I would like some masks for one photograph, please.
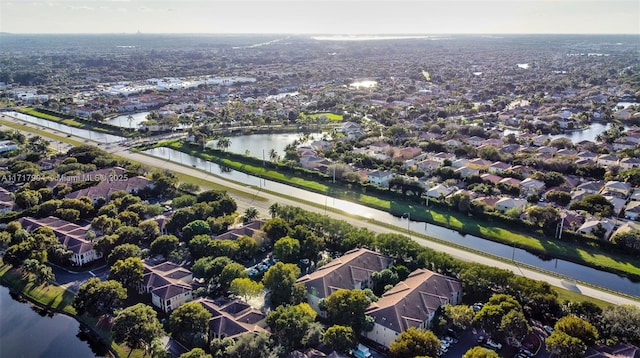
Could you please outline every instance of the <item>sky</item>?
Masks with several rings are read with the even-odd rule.
[[[0,0],[0,31],[15,33],[223,33],[366,34],[443,34],[466,33],[494,34],[517,33],[540,34],[559,33],[586,34],[640,34],[640,1],[636,0],[430,0],[278,0],[82,0]]]

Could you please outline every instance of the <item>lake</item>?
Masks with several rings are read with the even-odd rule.
[[[146,117],[150,112],[143,112],[132,114],[122,115],[103,121],[108,124],[109,124],[123,128],[138,128],[139,124],[147,120]],[[129,120],[129,116],[133,117],[132,118],[131,123]]]
[[[273,133],[271,134],[256,134],[228,137],[232,143],[226,150],[230,152],[244,155],[248,151],[250,156],[262,159],[264,153],[264,159],[269,160],[269,153],[272,148],[280,157],[284,158],[286,146],[301,138],[302,133]],[[309,133],[309,141],[320,140],[323,134],[320,132]],[[207,146],[215,147],[217,141],[208,141]]]
[[[74,318],[60,314],[53,314],[27,302],[21,301],[19,297],[11,294],[8,288],[0,285],[0,347],[0,357],[30,357],[49,358],[72,357],[76,358],[93,357],[109,357],[110,355],[106,347],[97,342],[89,343],[87,334],[81,331],[79,323]]]
[[[576,143],[585,140],[595,142],[596,136],[600,134],[609,128],[609,124],[602,123],[598,122],[594,122],[586,129],[578,131],[567,132],[550,136],[553,138],[566,138],[570,139],[574,143]],[[521,134],[521,131],[519,130],[506,129],[502,135],[507,135],[513,133],[517,135]]]

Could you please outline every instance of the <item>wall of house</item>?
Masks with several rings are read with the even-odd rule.
[[[98,252],[94,250],[89,250],[91,251],[86,252],[83,254],[73,254],[71,258],[69,259],[75,264],[73,265],[81,266],[94,261],[102,257],[102,255],[98,253]]]
[[[399,336],[400,332],[395,331],[389,328],[383,326],[377,323],[375,323],[373,328],[370,332],[366,332],[365,336],[373,341],[386,347],[389,347],[392,342]]]
[[[168,300],[167,305],[167,311],[175,310],[175,309],[188,302],[192,300],[192,291],[188,291],[184,293],[173,297]]]

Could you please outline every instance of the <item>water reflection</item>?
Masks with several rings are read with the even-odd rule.
[[[123,137],[107,134],[94,131],[71,127],[63,124],[16,112],[9,111],[4,113],[8,116],[14,117],[23,121],[35,124],[62,132],[68,134],[102,143],[117,143],[126,139]]]
[[[407,225],[407,218],[402,219],[384,211],[374,209],[347,201],[330,197],[326,195],[311,192],[236,171],[224,172],[221,166],[172,149],[162,147],[146,150],[145,153],[162,158],[167,159],[203,170],[243,184],[262,188],[266,187],[271,191],[280,193],[306,201],[318,203],[325,203],[325,207],[337,209],[371,219],[391,224],[440,239],[494,255],[520,262],[548,271],[563,275],[573,279],[589,283],[612,290],[640,297],[640,284],[614,274],[605,272],[563,260],[548,260],[521,249],[487,240],[471,235],[463,235],[454,230],[439,226],[422,222],[410,221]]]

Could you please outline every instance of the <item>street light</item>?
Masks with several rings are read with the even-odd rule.
[[[411,219],[410,214],[410,212],[406,212],[408,213],[403,213],[402,218],[404,218],[406,214],[407,220],[407,230],[409,237],[410,238],[411,238],[410,223]]]

